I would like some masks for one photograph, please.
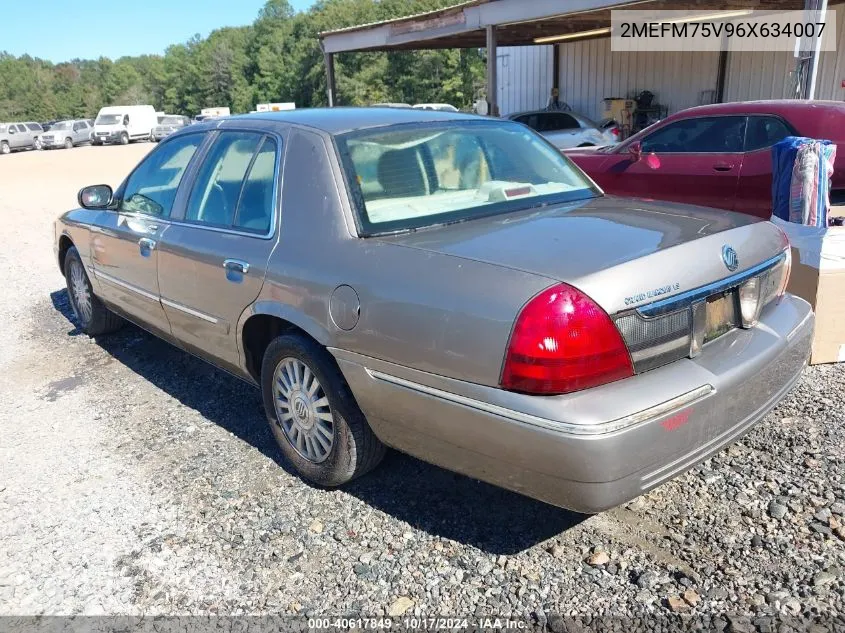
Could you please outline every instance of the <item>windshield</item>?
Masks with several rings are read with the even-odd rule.
[[[182,125],[183,121],[182,117],[178,116],[164,116],[160,123],[162,125]]]
[[[535,133],[518,124],[500,121],[468,121],[444,123],[400,125],[345,134],[338,137],[339,148],[358,209],[360,222],[365,234],[385,233],[414,229],[597,196],[598,192],[578,168]]]
[[[59,122],[54,124],[49,128],[52,130],[66,130],[71,129],[72,125],[70,121],[65,121],[63,122]]]
[[[102,114],[97,117],[95,124],[98,125],[110,125],[118,123],[121,119],[121,114]]]

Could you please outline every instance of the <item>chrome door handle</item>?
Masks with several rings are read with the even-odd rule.
[[[147,238],[141,238],[138,242],[140,248],[145,248],[149,250],[153,250],[156,246],[156,242],[154,240]]]
[[[249,270],[250,266],[247,262],[241,260],[233,259],[226,259],[223,263],[223,267],[228,271],[234,271],[239,272],[242,274],[247,274]]]

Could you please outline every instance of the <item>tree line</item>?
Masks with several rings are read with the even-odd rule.
[[[229,106],[233,113],[252,111],[257,103],[295,102],[297,107],[326,106],[326,77],[318,32],[424,12],[452,4],[455,0],[319,0],[307,11],[295,12],[286,0],[268,0],[250,26],[220,28],[204,38],[198,35],[183,43],[171,45],[164,54],[90,60],[77,59],[56,64],[26,55],[16,57],[0,51],[0,121],[89,118],[105,105],[151,104],[167,113],[195,115],[204,107]],[[482,52],[476,49],[457,50],[343,53],[335,56],[338,101],[342,105],[362,105],[379,102],[445,102],[467,109],[478,97],[483,86],[484,61]]]

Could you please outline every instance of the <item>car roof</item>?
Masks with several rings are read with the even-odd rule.
[[[330,134],[339,134],[351,131],[400,124],[463,120],[488,120],[490,118],[456,112],[408,108],[370,107],[359,107],[312,108],[275,112],[253,113],[229,117],[229,120],[263,120],[300,125],[317,129]]]
[[[733,102],[698,106],[683,110],[668,117],[673,119],[714,114],[780,114],[786,116],[810,111],[817,108],[841,110],[845,114],[845,103],[834,101],[814,100],[810,101],[804,100],[760,100],[756,101]]]

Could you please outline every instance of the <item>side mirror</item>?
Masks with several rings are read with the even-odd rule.
[[[78,194],[78,203],[82,208],[96,210],[109,208],[113,200],[113,189],[108,185],[93,185],[82,188]]]
[[[9,129],[8,133],[9,135],[13,135],[17,133],[16,130],[12,129]]]
[[[642,153],[641,142],[637,141],[630,144],[628,148],[628,152],[632,161],[633,162],[637,162],[642,158]]]

